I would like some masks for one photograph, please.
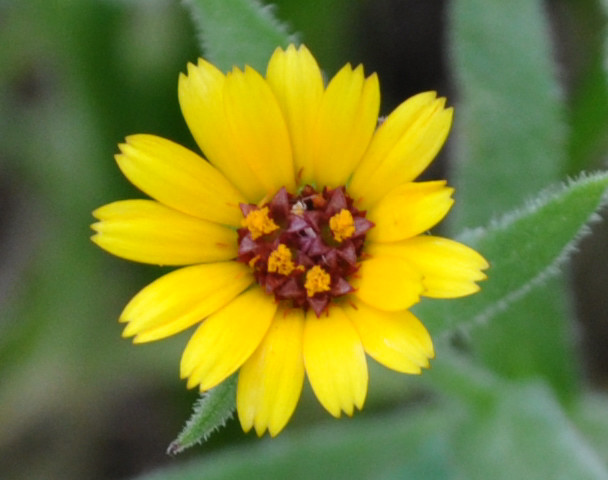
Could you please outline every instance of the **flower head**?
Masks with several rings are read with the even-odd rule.
[[[362,67],[344,66],[325,87],[318,65],[306,47],[275,50],[264,77],[249,67],[224,74],[203,59],[179,77],[179,101],[187,124],[206,159],[168,140],[150,135],[129,136],[115,159],[126,177],[154,200],[122,200],[96,209],[93,241],[109,252],[134,261],[182,267],[149,284],[129,302],[119,319],[127,324],[123,334],[140,343],[161,339],[199,324],[186,347],[181,362],[181,376],[188,379],[188,386],[209,390],[238,370],[237,409],[243,429],[275,435],[283,429],[294,410],[306,375],[320,403],[335,417],[362,408],[366,396],[368,377],[366,354],[389,368],[405,373],[418,374],[434,355],[431,338],[419,320],[407,310],[422,297],[451,298],[475,293],[488,265],[478,253],[457,242],[425,233],[446,215],[453,202],[445,181],[414,182],[442,147],[451,125],[452,111],[434,92],[423,93],[406,100],[378,126],[379,88],[376,74],[365,78]]]

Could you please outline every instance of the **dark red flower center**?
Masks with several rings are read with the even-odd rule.
[[[327,309],[333,299],[346,295],[354,290],[348,280],[357,272],[367,231],[374,225],[364,217],[366,212],[354,208],[352,199],[342,187],[318,192],[308,184],[296,196],[289,193],[282,187],[268,203],[262,206],[247,204],[240,205],[244,218],[242,222],[243,228],[238,229],[238,260],[250,266],[257,281],[268,294],[273,294],[276,300],[290,302],[291,306],[306,309],[312,308],[318,317]]]

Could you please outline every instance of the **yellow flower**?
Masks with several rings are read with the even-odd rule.
[[[414,182],[441,149],[450,128],[453,110],[432,92],[419,94],[402,103],[378,126],[380,95],[376,74],[365,78],[362,67],[344,66],[326,86],[316,61],[305,47],[275,50],[264,77],[249,67],[224,74],[202,58],[179,78],[179,100],[185,120],[207,160],[177,144],[153,135],[128,136],[115,160],[126,177],[154,200],[124,200],[96,209],[93,241],[109,252],[133,261],[183,267],[163,276],[139,292],[124,309],[119,320],[127,324],[123,334],[138,343],[161,339],[199,324],[186,347],[181,362],[181,375],[190,387],[210,390],[238,370],[237,411],[243,430],[276,435],[285,427],[297,404],[306,374],[320,403],[335,417],[363,408],[368,381],[366,354],[389,368],[414,375],[420,372],[434,355],[431,338],[421,322],[407,310],[422,297],[451,298],[475,293],[488,265],[478,253],[457,242],[425,233],[446,215],[453,202],[445,181]]]

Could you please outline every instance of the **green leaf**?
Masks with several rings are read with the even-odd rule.
[[[234,375],[209,391],[202,394],[198,401],[194,404],[194,412],[177,438],[169,445],[167,453],[171,455],[175,455],[196,444],[204,442],[216,430],[225,425],[226,421],[232,417],[235,408],[237,376]]]
[[[608,186],[608,173],[599,173],[587,176],[583,176],[562,186],[545,191],[523,208],[512,212],[497,221],[491,222],[487,228],[469,232],[459,239],[482,253],[490,263],[489,279],[482,283],[482,291],[470,297],[453,300],[434,300],[422,302],[415,310],[435,335],[458,326],[464,327],[486,322],[505,309],[535,286],[542,283],[559,272],[559,267],[568,258],[581,235],[588,232],[588,223],[596,217],[595,212],[602,202],[603,193]]]
[[[210,454],[187,464],[144,475],[138,480],[211,480],[245,478],[284,479],[330,478],[336,480],[365,479],[382,480],[412,478],[419,480],[494,479],[607,479],[606,469],[586,440],[575,428],[549,390],[540,384],[515,384],[503,381],[459,356],[448,353],[436,361],[426,376],[445,376],[446,390],[457,395],[390,413],[368,417],[359,414],[354,418],[298,431],[289,429],[278,437]],[[493,467],[500,471],[488,476]]]
[[[461,100],[456,110],[456,160],[453,165],[458,201],[454,217],[450,218],[458,227],[485,224],[489,219],[513,208],[525,198],[561,179],[567,163],[565,107],[554,65],[551,38],[543,2],[526,0],[496,3],[473,0],[454,0],[451,10],[452,57]],[[510,304],[487,329],[474,329],[472,343],[483,363],[508,378],[524,378],[543,375],[565,400],[576,394],[576,364],[570,339],[572,312],[568,288],[562,278],[556,278],[546,285],[537,286]],[[573,128],[576,133],[582,125],[577,117]],[[587,120],[586,124],[601,130],[597,122]],[[583,141],[578,134],[576,149],[581,150]],[[491,278],[501,274],[492,268],[489,273]]]
[[[484,0],[455,0],[451,5],[451,38],[453,64],[460,100],[456,109],[455,126],[456,156],[454,178],[456,186],[458,207],[449,219],[459,228],[483,225],[493,217],[518,206],[521,201],[558,180],[564,167],[565,137],[562,96],[555,75],[549,31],[542,2],[538,0],[516,0],[505,2],[488,2]]]
[[[451,478],[444,434],[456,417],[452,410],[440,408],[411,408],[396,413],[367,418],[359,417],[338,422],[329,419],[329,424],[294,432],[285,432],[276,438],[230,449],[206,456],[188,464],[143,476],[138,480],[185,480],[246,479],[252,478],[271,479],[318,479],[346,480],[359,479],[382,480],[412,478],[419,480],[445,480]]]
[[[463,478],[471,480],[511,480],[515,479],[538,480],[554,479],[575,480],[595,480],[608,479],[608,472],[605,465],[572,424],[548,389],[538,384],[521,385],[508,384],[494,391],[495,401],[485,409],[470,411],[470,422],[460,425],[452,439],[455,463]]]
[[[189,8],[197,28],[201,50],[207,59],[223,71],[229,71],[234,65],[242,67],[247,64],[260,72],[264,72],[269,59],[275,49],[280,46],[284,47],[296,41],[296,37],[288,33],[288,28],[278,22],[274,16],[271,6],[264,6],[256,0],[183,0]]]
[[[486,366],[504,377],[514,379],[529,379],[541,376],[549,383],[564,402],[570,403],[579,392],[580,381],[578,363],[573,352],[576,337],[574,325],[566,319],[572,317],[562,275],[549,279],[546,284],[532,289],[502,312],[498,313],[487,328],[477,328],[472,330],[471,348]],[[562,291],[562,295],[555,294]]]

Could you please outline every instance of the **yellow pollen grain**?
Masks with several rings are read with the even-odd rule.
[[[246,217],[241,221],[241,225],[247,228],[251,234],[251,238],[254,240],[266,234],[273,232],[279,228],[269,216],[269,210],[267,206],[262,208],[250,211]]]
[[[331,278],[330,274],[325,271],[322,267],[316,265],[309,270],[306,274],[306,279],[304,287],[306,288],[307,293],[308,297],[312,297],[317,293],[328,291],[330,290],[330,286]]]
[[[289,248],[283,244],[279,244],[277,248],[269,254],[268,263],[268,272],[273,273],[278,273],[282,275],[289,275],[296,267],[292,259],[292,254]]]
[[[341,242],[346,239],[350,238],[355,232],[354,220],[350,211],[343,208],[342,210],[330,218],[329,223],[330,229],[332,230],[334,238],[337,242]]]

